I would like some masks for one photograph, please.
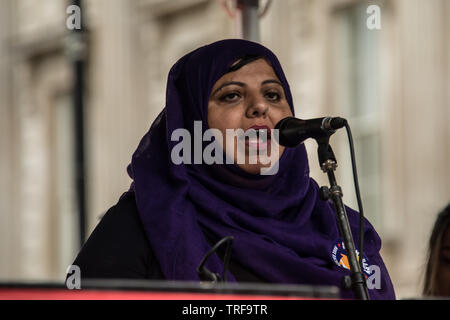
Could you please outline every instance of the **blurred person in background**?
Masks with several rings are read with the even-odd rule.
[[[429,240],[428,255],[425,274],[425,278],[423,292],[423,296],[436,297],[450,297],[450,202],[439,214],[436,220]]]

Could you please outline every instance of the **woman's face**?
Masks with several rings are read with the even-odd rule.
[[[237,70],[226,74],[219,79],[213,87],[210,95],[208,109],[208,121],[209,127],[219,129],[223,136],[222,146],[234,149],[233,159],[236,164],[248,173],[259,174],[261,168],[270,166],[270,164],[263,164],[259,160],[255,163],[250,161],[250,157],[256,152],[266,152],[269,157],[273,151],[270,147],[270,138],[267,142],[263,140],[245,139],[245,151],[238,148],[238,137],[227,138],[226,129],[241,129],[245,132],[253,127],[255,133],[265,129],[273,129],[278,122],[285,117],[292,116],[282,85],[271,66],[263,59],[258,59],[243,66]],[[284,150],[283,146],[276,145],[278,154],[277,161]],[[245,162],[238,160],[238,151],[245,158]]]
[[[439,296],[445,296],[450,297],[450,226],[444,234],[441,245],[441,249],[439,255],[439,264],[437,272],[437,292]]]

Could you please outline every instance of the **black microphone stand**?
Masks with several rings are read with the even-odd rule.
[[[321,187],[321,198],[326,200],[331,198],[334,204],[337,218],[338,227],[348,254],[348,259],[351,272],[350,279],[348,276],[344,277],[343,281],[347,289],[351,287],[357,299],[364,300],[370,300],[367,288],[367,284],[356,255],[356,250],[344,204],[342,198],[343,195],[341,187],[337,184],[334,172],[337,167],[337,162],[333,151],[329,143],[330,134],[324,134],[323,137],[316,138],[318,145],[318,155],[320,167],[327,175],[330,183],[330,187]]]

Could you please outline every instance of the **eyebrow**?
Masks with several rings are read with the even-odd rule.
[[[236,81],[230,81],[224,83],[211,94],[214,95],[219,91],[225,87],[231,85],[237,85],[243,87],[247,86],[246,85],[245,83]],[[282,86],[281,82],[277,80],[273,79],[268,79],[270,80],[265,80],[260,84],[262,85],[270,83],[275,83],[281,86]]]

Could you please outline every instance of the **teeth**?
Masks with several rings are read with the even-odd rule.
[[[269,134],[269,133],[267,129],[259,129],[258,131],[257,129],[258,138],[264,142],[266,142],[268,138]]]
[[[256,137],[254,136],[252,137],[245,134],[239,136],[238,139],[243,139],[245,136],[245,139],[252,143],[263,143],[267,142],[267,140],[271,138],[271,131],[268,129],[258,129],[254,131],[256,133]]]

